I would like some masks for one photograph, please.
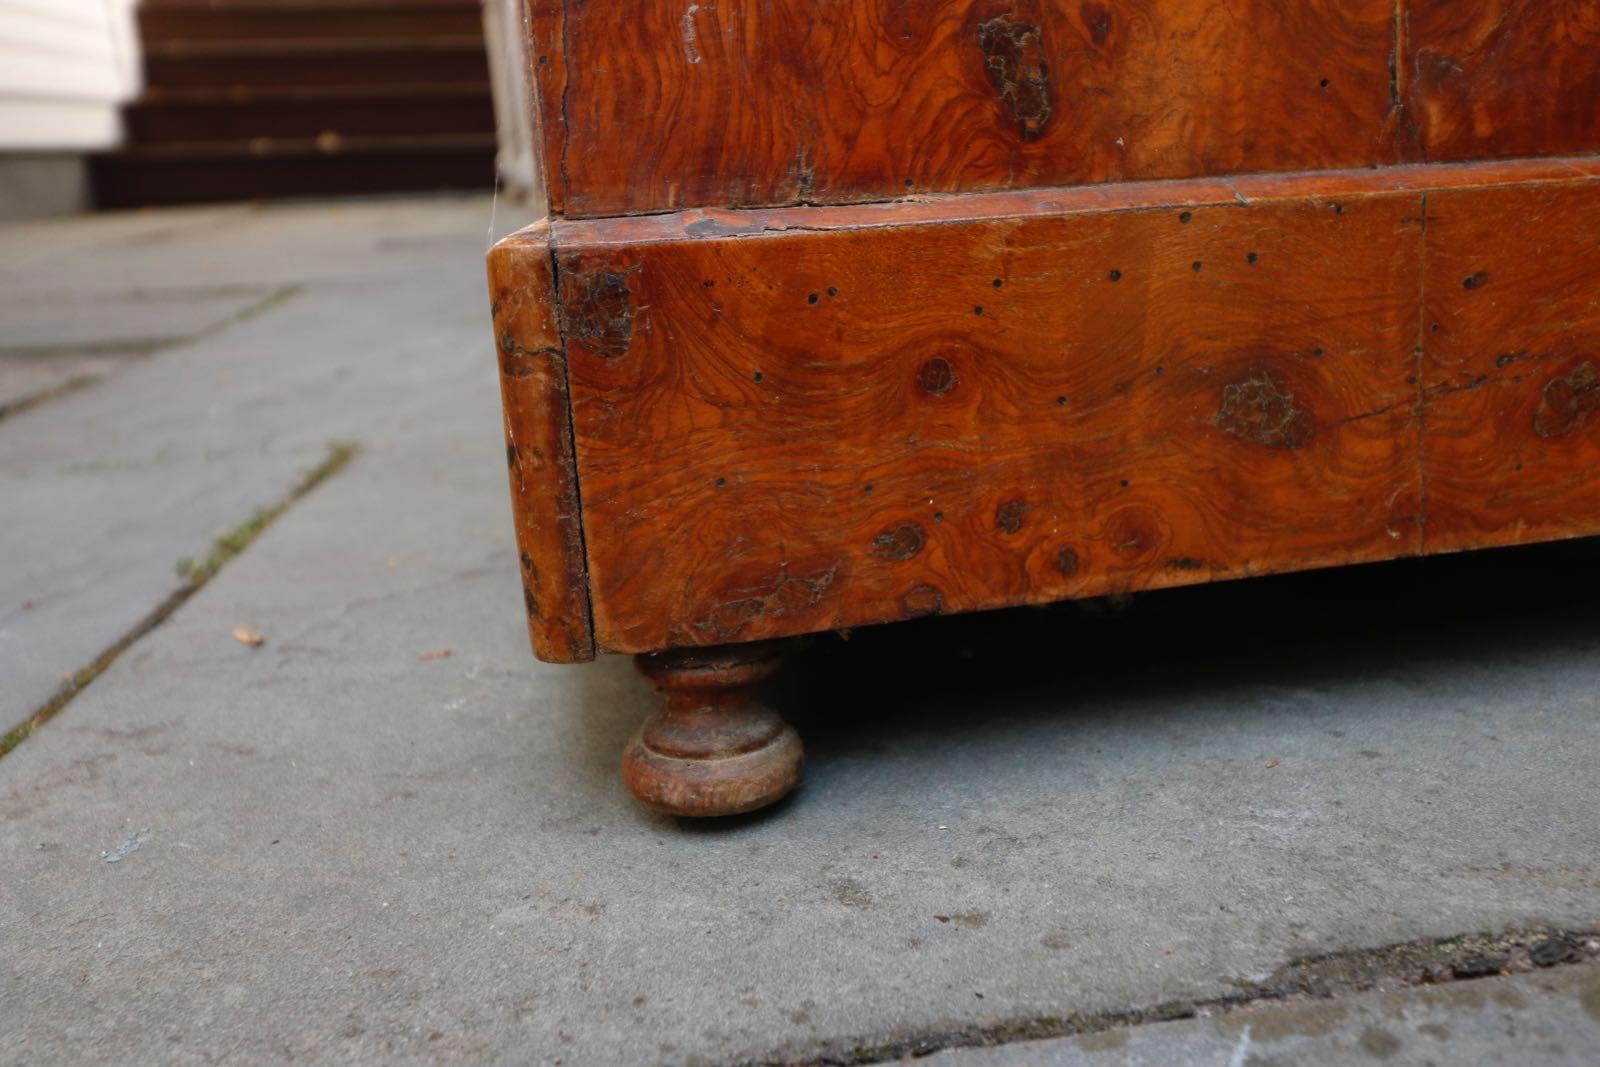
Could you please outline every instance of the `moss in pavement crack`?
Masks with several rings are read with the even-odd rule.
[[[163,622],[209,581],[230,561],[241,553],[269,526],[295,503],[345,466],[357,451],[357,446],[346,441],[329,444],[326,458],[303,476],[287,496],[269,508],[259,509],[248,518],[215,540],[210,552],[200,560],[185,559],[178,564],[178,572],[184,583],[130,630],[86,666],[76,671],[56,693],[24,721],[0,736],[0,758],[12,751],[55,715],[111,665],[126,649]]]

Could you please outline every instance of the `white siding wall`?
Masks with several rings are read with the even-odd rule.
[[[119,105],[139,91],[140,65],[133,13],[136,0],[0,0],[0,152],[60,152],[113,146],[120,138]]]
[[[545,209],[545,192],[540,169],[540,149],[535,134],[526,42],[527,32],[523,0],[484,0],[484,16],[499,141],[498,168],[503,188],[532,201],[540,215]]]

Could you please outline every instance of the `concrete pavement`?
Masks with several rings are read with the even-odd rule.
[[[1466,934],[1600,928],[1600,617],[1584,577],[1600,565],[1600,545],[1580,543],[1152,594],[1134,601],[931,621],[820,639],[773,690],[809,743],[808,784],[778,811],[721,825],[684,824],[638,809],[616,779],[621,744],[655,699],[620,658],[571,668],[535,664],[522,627],[481,266],[490,206],[482,199],[123,215],[0,229],[0,283],[97,292],[247,290],[255,302],[175,320],[174,335],[97,382],[0,421],[0,712],[17,722],[178,588],[174,564],[283,498],[335,440],[360,446],[349,466],[300,501],[0,765],[0,1059],[18,1062],[682,1063],[855,1062],[1066,1027],[1068,1019],[1239,996],[1299,959]],[[1527,1025],[1583,1038],[1585,993],[1564,991]],[[1224,1032],[1159,1037],[1210,1063]],[[1460,1025],[1475,1049],[1494,1046],[1494,1019]],[[241,626],[266,638],[253,650],[232,637]]]
[[[14,724],[184,584],[178,562],[205,556],[215,538],[279,499],[326,456],[330,442],[358,436],[367,426],[428,404],[438,376],[470,375],[478,367],[484,285],[473,267],[487,244],[488,201],[439,200],[257,209],[230,207],[135,213],[14,225],[0,234],[0,364],[19,385],[46,389],[89,374],[96,382],[0,422],[0,557],[13,562],[0,573],[0,656],[8,681],[0,691],[0,723]],[[87,352],[101,362],[86,373]],[[50,377],[38,367],[69,368]]]
[[[1600,967],[1586,966],[1535,974],[1486,978],[1481,981],[1263,1006],[1179,1022],[1110,1029],[1069,1039],[1016,1043],[994,1048],[939,1053],[916,1062],[929,1067],[1205,1067],[1239,1064],[1254,1067],[1338,1067],[1354,1063],[1381,1063],[1388,1067],[1436,1067],[1453,1064],[1585,1067],[1594,1063],[1600,1043]]]

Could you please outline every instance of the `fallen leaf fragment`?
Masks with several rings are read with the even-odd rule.
[[[449,649],[442,649],[440,650],[425,652],[420,655],[420,659],[424,661],[432,661],[441,660],[449,658],[453,655],[453,650]]]
[[[1272,759],[1265,762],[1265,767],[1270,769],[1279,765],[1280,761],[1277,759]]]
[[[236,640],[250,648],[257,648],[264,644],[265,638],[258,632],[249,626],[238,626],[231,633]]]

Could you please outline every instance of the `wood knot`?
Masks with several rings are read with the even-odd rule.
[[[926,361],[918,371],[917,380],[918,386],[927,393],[938,396],[946,395],[958,384],[958,377],[949,361],[941,357],[936,357]]]
[[[1008,106],[1019,127],[1024,140],[1038,139],[1052,112],[1051,88],[1039,28],[1006,13],[982,23],[978,29],[979,44],[985,58],[986,70],[991,84],[999,96]]]
[[[1552,380],[1544,387],[1540,404],[1534,414],[1533,425],[1539,436],[1548,439],[1567,435],[1581,427],[1587,420],[1589,414],[1600,409],[1600,373],[1594,362],[1586,360],[1567,373]]]
[[[996,512],[996,527],[1002,532],[1009,535],[1016,534],[1022,529],[1028,508],[1025,501],[1021,499],[1011,499],[1000,504]]]
[[[1074,547],[1067,545],[1060,548],[1056,557],[1056,568],[1065,577],[1074,577],[1078,572],[1080,565],[1080,555]]]
[[[585,268],[572,266],[570,260],[560,273],[560,286],[563,333],[568,342],[576,342],[590,352],[603,358],[615,358],[626,354],[631,346],[634,312],[632,294],[628,280],[635,267],[617,273],[605,267]]]
[[[874,555],[881,559],[893,562],[909,560],[920,553],[925,543],[925,534],[921,526],[913,522],[907,522],[890,528],[878,534],[874,540],[872,550]]]
[[[1253,370],[1243,379],[1224,387],[1221,405],[1213,421],[1218,428],[1239,438],[1274,449],[1295,450],[1304,446],[1314,436],[1315,428],[1311,415],[1295,405],[1293,394],[1282,388],[1270,373],[1264,370]]]

